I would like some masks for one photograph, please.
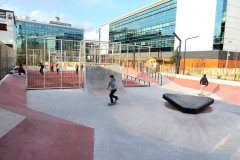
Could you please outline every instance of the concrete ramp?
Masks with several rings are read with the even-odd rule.
[[[117,82],[118,92],[117,90],[116,96],[120,91],[120,93],[124,91],[122,80],[122,67],[116,66],[85,66],[84,79],[84,89],[86,93],[93,95],[108,94],[109,92],[107,89],[108,83],[110,80],[110,75],[114,75],[115,78]]]

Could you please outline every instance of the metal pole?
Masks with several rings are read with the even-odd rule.
[[[138,70],[141,70],[139,69],[140,63],[140,46],[138,46]]]
[[[187,38],[185,39],[185,43],[184,56],[184,60],[183,71],[183,75],[185,75],[185,66],[186,52],[187,40],[197,38],[200,36],[195,36],[193,37]]]
[[[162,53],[161,49],[158,49],[158,58],[159,56],[159,52],[161,52],[161,57],[159,58],[162,58]]]
[[[86,64],[86,59],[87,61],[86,52],[86,47],[85,40],[83,40],[83,47],[84,59],[83,57],[84,61],[84,67]]]
[[[51,52],[50,54],[51,50],[49,48],[48,54],[49,60],[48,58],[49,69],[50,71],[50,56]]]
[[[135,69],[135,46],[133,46],[133,69]]]
[[[63,63],[62,58],[63,58],[62,55],[62,51],[63,47],[62,46],[63,44],[61,39],[61,52],[60,50],[61,56],[61,63],[60,67],[61,71],[61,90],[62,88],[63,84],[62,86],[63,81],[62,74],[62,64],[63,66],[62,61]]]
[[[101,28],[99,28],[99,62],[101,65]]]
[[[228,62],[230,54],[229,53],[229,45],[228,48],[227,57],[226,64],[226,68],[228,68]],[[232,43],[232,41],[228,41],[228,43]]]
[[[227,53],[227,54],[226,67],[227,69],[228,67],[228,63],[229,57],[230,53],[229,55],[229,49]]]
[[[78,84],[79,86],[78,87],[80,88],[80,82],[81,84],[80,77],[81,75],[82,77],[81,65],[81,61],[80,63],[81,57],[81,41],[79,41],[79,47],[78,58],[80,73],[78,75]]]
[[[44,48],[43,59],[44,61],[41,63],[44,63],[45,61],[45,49],[46,49],[45,46],[45,38],[44,41]],[[44,89],[46,86],[45,85],[46,81],[45,76],[45,72],[44,75]],[[42,64],[42,65],[43,65],[44,64]]]
[[[150,65],[151,64],[147,63],[148,64],[147,68],[148,66],[148,70],[147,73],[149,77],[150,75]],[[149,58],[147,59],[150,59],[150,55],[151,49],[149,46]]]
[[[112,44],[112,63],[114,66],[114,44]]]
[[[127,73],[126,84],[127,87],[128,75],[128,56],[129,50],[128,49],[129,49],[127,44]]]
[[[187,39],[185,39],[185,43],[184,56],[184,62],[183,71],[183,75],[185,75],[185,64],[186,52],[186,45]]]
[[[28,41],[27,37],[25,37],[25,42],[26,44],[25,45],[26,49],[25,47],[26,51],[26,73],[27,71],[26,76],[26,85],[28,89],[28,64],[27,66],[28,58],[27,54],[28,56],[28,52],[27,47],[28,49],[27,45],[27,41]]]
[[[96,46],[92,46],[94,47],[94,65],[96,65],[96,56],[97,58],[96,53]]]
[[[173,33],[175,37],[179,40],[179,48],[178,46],[179,50],[177,53],[176,66],[176,74],[179,74],[180,61],[181,49],[181,40],[177,35],[175,32]]]
[[[34,67],[34,48],[33,50],[33,54],[32,58],[33,64],[32,64]]]
[[[120,42],[119,51],[119,67],[121,63],[120,64],[121,58],[121,44]]]

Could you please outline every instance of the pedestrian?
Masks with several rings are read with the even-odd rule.
[[[44,67],[44,66],[41,62],[39,66],[40,66],[40,72],[43,76],[44,73],[43,71]]]
[[[56,65],[57,75],[59,72],[59,67],[60,69],[58,62]]]
[[[12,62],[12,70],[14,70],[15,66],[14,62],[13,64]]]
[[[81,67],[81,71],[83,71],[83,67],[84,67],[82,63]]]
[[[199,95],[204,96],[205,96],[204,90],[206,86],[208,86],[209,83],[207,78],[205,73],[201,79],[200,78],[200,83],[201,87],[200,85],[200,91]]]
[[[115,98],[115,103],[116,101],[117,100],[119,99],[117,95],[116,97],[114,94],[117,90],[117,88],[116,79],[115,81],[113,74],[112,76],[111,74],[110,79],[107,89],[109,89],[110,90],[110,94],[109,95],[111,103],[114,103],[113,98]],[[110,89],[109,88],[110,86]]]
[[[22,72],[25,76],[25,71],[22,66],[22,64],[20,64],[17,69],[18,70],[18,74],[21,75]]]
[[[77,63],[75,66],[76,72],[77,75],[78,73],[78,71],[79,67]]]
[[[50,62],[50,71],[53,72],[54,72],[54,67],[53,62]]]

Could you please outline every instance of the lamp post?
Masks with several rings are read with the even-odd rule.
[[[229,53],[229,45],[228,48],[226,63],[226,68],[228,68],[228,62],[230,54]],[[232,43],[232,41],[228,41],[228,43]]]
[[[179,44],[178,49],[180,51],[177,51],[176,65],[176,74],[179,74],[180,61],[181,53],[181,45],[182,41],[175,32],[173,33],[174,37],[175,37],[179,40]]]
[[[190,37],[185,39],[185,43],[184,56],[184,62],[183,71],[183,75],[185,75],[185,64],[186,54],[187,40],[197,38],[200,36],[193,36],[195,37]]]
[[[160,48],[158,50],[158,59],[159,57],[159,53],[161,53],[161,59],[162,57],[162,52]]]

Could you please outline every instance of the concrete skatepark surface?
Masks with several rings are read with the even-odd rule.
[[[32,110],[54,116],[76,124],[80,124],[94,129],[94,144],[93,157],[88,159],[101,160],[155,160],[159,159],[164,160],[174,160],[178,159],[185,160],[240,160],[240,110],[239,105],[236,105],[214,94],[207,93],[208,96],[215,99],[215,103],[203,112],[197,115],[193,115],[185,114],[177,110],[162,98],[163,93],[171,93],[193,95],[197,95],[199,90],[182,87],[164,77],[163,86],[156,86],[137,88],[124,88],[125,92],[116,92],[120,99],[117,104],[112,106],[108,106],[109,99],[108,94],[90,95],[79,89],[75,90],[33,90],[27,91],[27,107]],[[0,138],[0,146],[4,144]],[[74,159],[80,159],[76,156]],[[186,79],[184,83],[188,83]]]

